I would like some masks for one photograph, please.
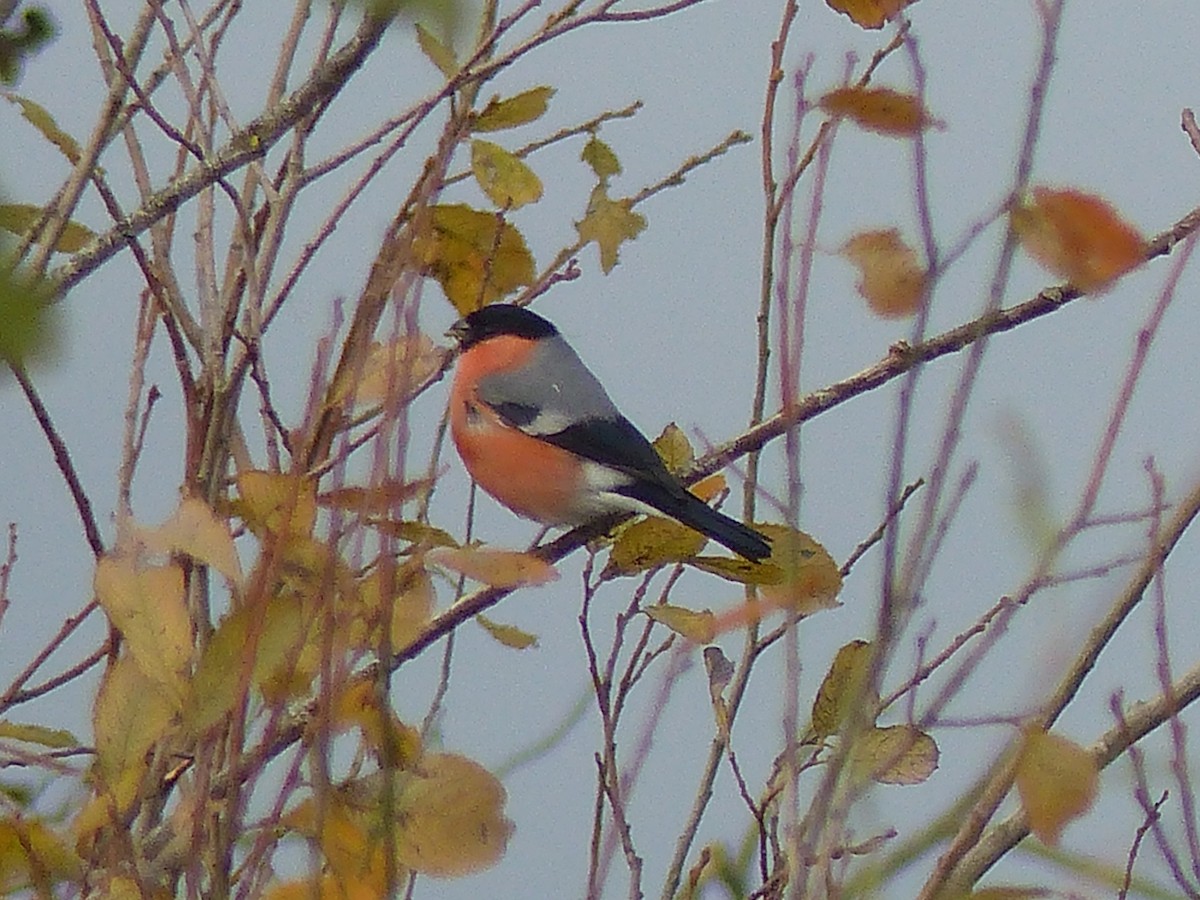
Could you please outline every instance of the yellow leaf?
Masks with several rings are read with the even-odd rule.
[[[312,533],[316,518],[316,486],[314,481],[303,476],[258,470],[244,471],[237,478],[239,497],[233,505],[236,512],[256,535],[269,532],[279,536],[306,536]]]
[[[867,301],[873,312],[884,318],[896,318],[909,316],[917,312],[925,295],[926,272],[919,264],[915,252],[903,242],[898,229],[862,232],[847,240],[840,252],[858,268],[861,274],[856,288]]]
[[[574,225],[584,242],[596,242],[599,248],[602,269],[605,274],[609,273],[619,261],[618,256],[620,245],[624,242],[635,238],[645,229],[647,222],[645,217],[632,211],[632,202],[628,199],[613,200],[608,197],[606,186],[602,182],[593,189],[584,219]]]
[[[103,678],[93,711],[97,770],[100,782],[119,812],[127,810],[139,793],[142,778],[147,773],[147,752],[167,734],[174,721],[177,710],[175,702],[154,682],[149,679],[129,656],[121,656],[111,665]]]
[[[79,145],[73,137],[61,129],[52,115],[40,104],[16,94],[7,92],[3,95],[11,102],[20,106],[24,118],[29,122],[73,164],[77,164],[81,155]]]
[[[541,199],[543,191],[542,182],[527,164],[504,148],[491,142],[477,139],[471,142],[471,168],[476,181],[487,196],[498,208],[506,210],[515,209]]]
[[[771,541],[772,554],[768,561],[781,571],[781,580],[762,586],[760,597],[770,605],[787,608],[804,615],[838,606],[837,595],[842,587],[842,578],[838,566],[822,545],[805,533],[783,525],[763,524],[755,527]]]
[[[422,758],[417,771],[400,773],[398,777],[396,847],[398,861],[409,868],[436,877],[454,877],[481,870],[496,863],[505,851],[514,825],[504,816],[505,790],[497,778],[472,760],[454,754],[430,754]]]
[[[377,649],[380,645],[383,624],[386,620],[390,625],[390,650],[395,653],[408,645],[421,631],[430,618],[434,606],[435,594],[432,579],[422,563],[415,560],[390,571],[378,567],[360,582],[356,599],[347,604],[365,626],[361,634],[352,630],[350,640],[353,646],[365,649]],[[385,607],[383,600],[386,595],[390,603]]]
[[[458,72],[460,68],[453,51],[421,24],[417,23],[415,27],[419,46],[427,57],[447,78],[451,78]]]
[[[608,178],[621,173],[622,167],[617,157],[608,144],[593,135],[585,145],[581,153],[581,160],[588,164],[595,174],[602,182],[606,182]]]
[[[335,796],[334,801],[319,808],[313,799],[307,799],[283,817],[282,825],[316,841],[325,859],[327,874],[319,884],[319,897],[340,900],[360,897],[364,900],[376,900],[384,896],[383,863],[382,846],[378,832],[373,833],[362,815]],[[267,896],[282,900],[293,897],[297,900],[310,900],[314,895],[311,881],[286,883]],[[373,890],[359,891],[365,887],[373,887]]]
[[[633,574],[666,565],[690,560],[704,548],[708,539],[698,532],[677,522],[657,517],[649,517],[643,520],[635,522],[623,530],[613,545],[603,573],[604,577]]]
[[[53,749],[61,749],[80,746],[80,741],[71,732],[34,724],[24,724],[0,720],[0,738],[31,743]]]
[[[537,646],[538,642],[537,636],[509,624],[498,623],[479,613],[475,619],[495,640],[504,646],[513,649],[522,650]]]
[[[442,529],[420,522],[377,519],[373,518],[366,523],[372,527],[387,535],[416,544],[423,544],[429,546],[440,546],[457,547],[458,543],[449,533]]]
[[[724,476],[720,473],[716,473],[690,486],[689,491],[703,501],[707,503],[725,491],[727,486]]]
[[[559,574],[553,565],[538,557],[528,553],[477,547],[457,548],[438,547],[427,552],[426,559],[439,566],[446,568],[493,587],[508,588],[523,586],[535,586],[558,580]]]
[[[651,619],[662,624],[683,637],[695,643],[702,644],[709,644],[716,638],[715,615],[709,610],[695,611],[682,607],[665,604],[656,604],[642,608],[643,612]]]
[[[227,521],[218,517],[204,501],[194,497],[184,499],[171,517],[158,528],[138,530],[138,537],[151,552],[164,554],[179,553],[187,556],[218,571],[233,585],[240,586],[243,580],[242,569]]]
[[[26,204],[0,204],[0,229],[18,236],[24,236],[42,216],[42,210],[38,207]],[[95,236],[91,230],[80,224],[69,220],[65,226],[54,247],[56,252],[71,253],[79,251],[91,241]]]
[[[840,648],[816,695],[811,714],[811,733],[818,738],[824,738],[838,733],[850,715],[854,704],[865,705],[872,710],[879,704],[877,698],[863,696],[863,689],[868,675],[872,652],[871,643],[857,639]]]
[[[339,385],[330,402],[338,407],[350,399],[356,408],[381,404],[396,407],[403,405],[441,369],[446,353],[427,336],[420,332],[398,337],[384,343],[372,342],[358,380],[348,379]]]
[[[652,443],[654,448],[670,473],[678,474],[694,462],[695,454],[690,442],[682,430],[674,423],[669,423],[660,434]]]
[[[234,712],[242,699],[243,669],[247,659],[252,660],[249,686],[262,686],[269,681],[278,688],[285,682],[292,684],[296,693],[311,679],[315,669],[315,659],[306,669],[300,665],[310,629],[302,604],[292,597],[275,597],[259,607],[250,605],[237,609],[221,621],[201,656],[193,682],[192,699],[183,719],[190,734],[199,735]]]
[[[377,755],[381,754],[386,741],[390,741],[391,750],[397,754],[393,762],[398,768],[406,768],[414,764],[421,752],[421,738],[418,730],[402,722],[395,714],[386,700],[381,701],[376,685],[370,680],[358,677],[338,694],[333,705],[333,728],[339,731],[357,728],[361,731],[365,742]]]
[[[1095,761],[1089,752],[1068,739],[1038,730],[1026,730],[1023,737],[1016,768],[1016,786],[1031,829],[1044,844],[1056,845],[1065,825],[1090,809],[1098,790],[1098,769]]]
[[[125,639],[131,658],[142,672],[177,709],[181,709],[186,689],[185,677],[189,669],[193,646],[192,626],[185,602],[182,570],[177,565],[155,566],[138,566],[132,557],[107,555],[98,562],[94,580],[94,588],[98,601]]]
[[[866,130],[888,136],[911,136],[939,124],[924,108],[919,98],[887,88],[857,87],[846,87],[832,90],[820,99],[819,106],[833,118],[847,117]]]
[[[783,580],[783,571],[779,566],[769,562],[755,563],[740,557],[708,556],[696,556],[688,561],[689,565],[718,576],[735,583],[759,585],[778,584]]]
[[[1032,199],[1019,204],[1011,211],[1011,222],[1024,250],[1052,272],[1067,279],[1083,293],[1101,293],[1118,278],[1143,262],[1145,250],[1145,239],[1104,199],[1078,190],[1037,187],[1032,192]]]
[[[474,132],[488,132],[513,128],[536,120],[544,114],[556,89],[548,86],[539,86],[503,100],[496,96],[491,99],[484,109],[474,116],[471,127]]]
[[[938,747],[930,736],[908,725],[873,728],[860,735],[851,750],[850,757],[852,767],[865,777],[880,783],[907,785],[918,784],[928,779],[937,768],[939,757]]]
[[[835,11],[846,15],[854,22],[865,29],[878,29],[896,17],[901,10],[916,0],[826,0],[828,6]]]
[[[415,239],[414,250],[422,265],[423,273],[437,279],[449,300],[460,314],[464,315],[505,296],[520,286],[531,284],[535,274],[533,260],[519,231],[509,223],[501,220],[494,214],[456,204],[435,206],[430,212],[429,230]]]
[[[42,821],[35,817],[24,815],[19,818],[0,818],[0,890],[7,896],[37,896],[42,893],[33,889],[41,878],[48,887],[66,880],[79,878],[83,871],[82,862],[69,848],[65,841]]]

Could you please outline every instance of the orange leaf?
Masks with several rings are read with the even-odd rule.
[[[1017,763],[1015,783],[1031,829],[1044,844],[1056,844],[1065,825],[1088,810],[1094,801],[1098,785],[1098,771],[1095,760],[1085,749],[1065,738],[1040,731],[1031,730],[1025,732]]]
[[[1086,293],[1100,293],[1119,277],[1144,262],[1145,240],[1105,199],[1077,190],[1040,187],[1032,190],[1032,200],[1021,203],[1011,211],[1011,224],[1027,253],[1052,272],[1066,278],[1079,290]]]
[[[867,29],[878,29],[897,16],[900,11],[915,0],[826,0],[828,6],[835,11],[846,15],[856,24]]]
[[[919,263],[915,252],[904,243],[897,228],[859,233],[846,241],[840,252],[860,270],[860,278],[856,287],[876,314],[885,318],[896,318],[912,315],[918,310],[925,294],[925,272]]]
[[[866,130],[889,136],[911,136],[939,124],[924,107],[919,98],[887,88],[847,87],[833,90],[824,95],[818,105],[833,118],[848,117]]]
[[[508,588],[528,585],[535,586],[559,579],[559,574],[551,564],[529,553],[479,548],[459,548],[437,547],[425,554],[428,561],[493,587]]]

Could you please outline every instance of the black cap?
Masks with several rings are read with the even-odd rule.
[[[459,320],[448,332],[459,342],[463,350],[492,337],[508,335],[534,340],[556,336],[559,332],[550,322],[525,308],[510,304],[492,304],[484,307]]]

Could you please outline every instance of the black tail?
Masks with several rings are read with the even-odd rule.
[[[760,562],[771,555],[771,546],[766,537],[756,530],[733,519],[710,507],[681,486],[677,490],[669,490],[655,483],[640,482],[622,491],[668,516],[720,543],[751,562]]]

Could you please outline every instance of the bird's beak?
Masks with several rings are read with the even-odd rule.
[[[465,338],[467,333],[467,327],[465,319],[458,319],[447,331],[445,335],[457,344],[461,344]]]

